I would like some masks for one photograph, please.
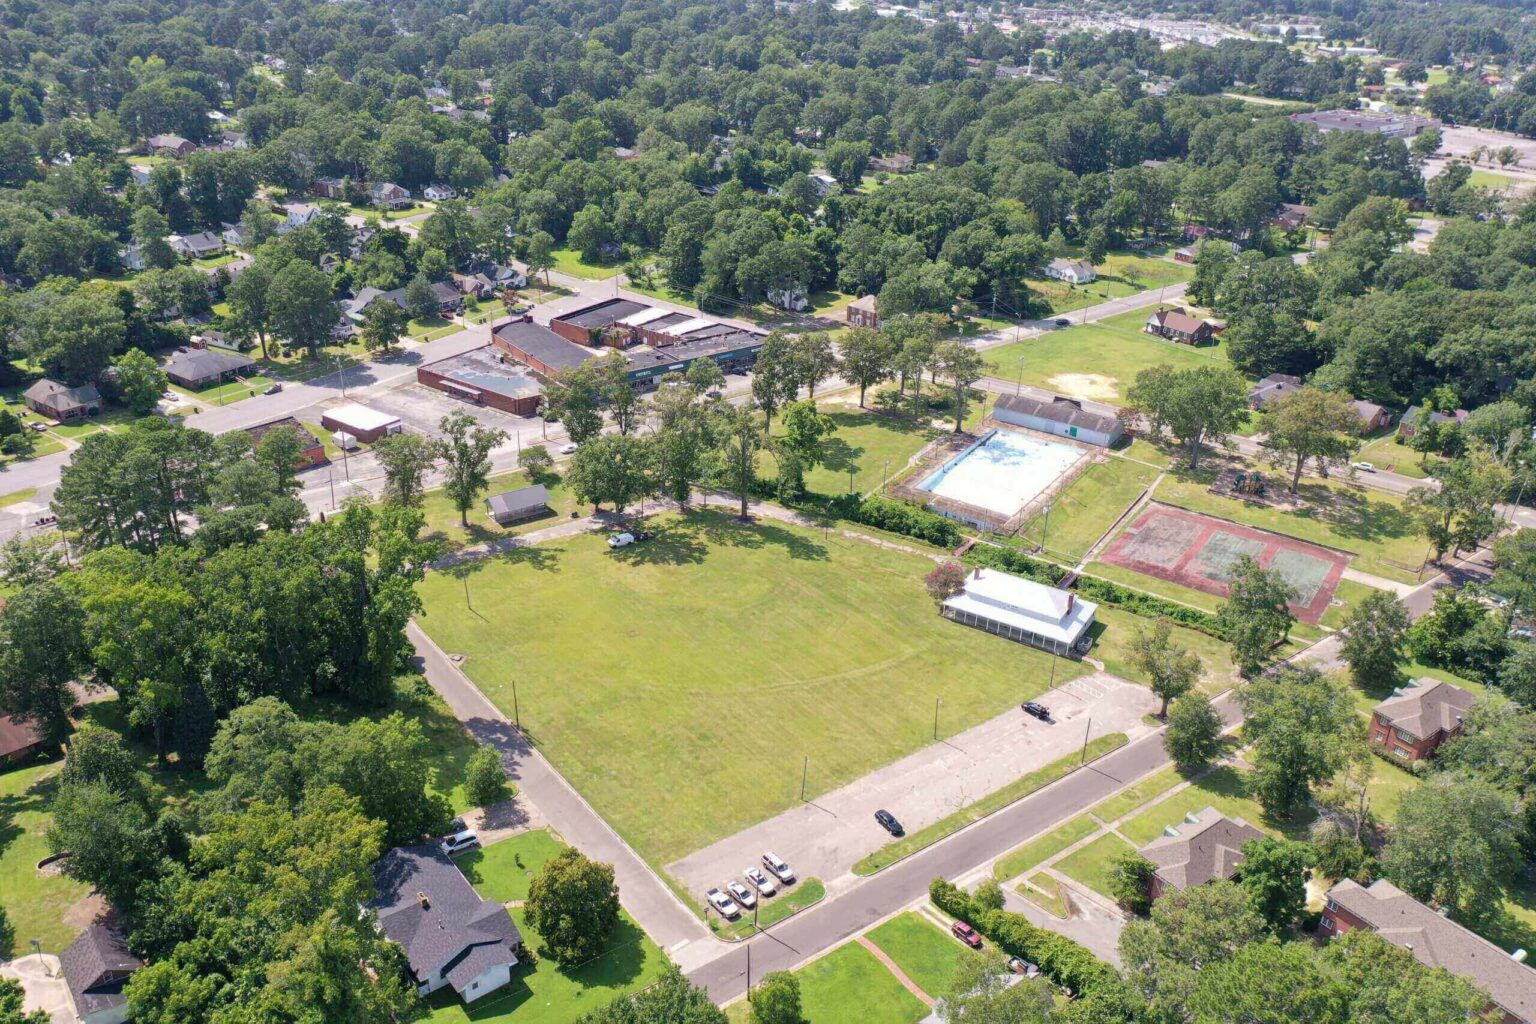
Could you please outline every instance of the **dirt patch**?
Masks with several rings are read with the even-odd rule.
[[[62,918],[65,924],[82,931],[101,920],[110,910],[106,900],[100,894],[92,893],[73,904],[64,914]]]
[[[1115,386],[1116,378],[1102,374],[1090,373],[1066,373],[1053,376],[1047,382],[1053,390],[1065,395],[1099,401],[1114,402],[1119,401],[1119,392]]]

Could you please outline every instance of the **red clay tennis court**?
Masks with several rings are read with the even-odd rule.
[[[1226,597],[1232,568],[1241,557],[1248,556],[1266,568],[1277,570],[1299,596],[1290,606],[1297,618],[1312,624],[1318,623],[1330,604],[1350,555],[1272,532],[1241,525],[1170,506],[1153,504],[1112,542],[1101,557],[1104,562],[1212,594]]]

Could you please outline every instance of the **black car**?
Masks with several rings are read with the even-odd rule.
[[[1069,319],[1065,318],[1058,318],[1054,320],[1054,325],[1058,327],[1068,327],[1071,323]]]
[[[904,832],[903,827],[889,811],[883,809],[875,811],[875,819],[885,830],[893,836],[901,836]]]
[[[270,395],[278,393],[282,391],[284,386],[279,382],[275,382],[262,391],[263,395]]]
[[[1020,704],[1021,709],[1026,713],[1042,721],[1050,721],[1050,713],[1048,708],[1034,701],[1027,701]]]

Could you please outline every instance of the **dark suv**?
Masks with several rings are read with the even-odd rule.
[[[1042,721],[1050,721],[1050,713],[1048,708],[1034,701],[1027,701],[1020,704],[1021,709],[1026,713]]]

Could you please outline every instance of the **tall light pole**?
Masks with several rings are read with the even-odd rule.
[[[942,696],[936,697],[933,728],[933,738],[936,742],[938,738],[938,729],[939,713],[942,702]]]
[[[1043,523],[1042,541],[1040,547],[1041,552],[1045,552],[1048,537],[1049,517],[1052,507],[1050,504],[1046,504],[1043,509],[1044,518]]]
[[[1025,357],[1021,355],[1019,360],[1016,387],[1016,396],[1021,394],[1022,388],[1022,378],[1024,370]]]

